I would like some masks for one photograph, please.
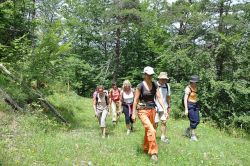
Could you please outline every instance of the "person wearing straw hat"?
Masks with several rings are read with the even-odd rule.
[[[197,101],[198,101],[197,94],[198,89],[197,88],[197,84],[199,81],[199,77],[196,75],[192,75],[194,76],[191,76],[190,82],[188,86],[186,86],[185,91],[184,99],[185,115],[188,116],[190,122],[190,126],[186,129],[186,136],[190,137],[190,140],[193,141],[198,141],[195,131],[200,121],[199,113],[199,109]]]
[[[155,117],[156,111],[155,106],[155,98],[158,98],[160,104],[163,108],[164,112],[166,112],[166,109],[161,98],[161,96],[156,84],[152,79],[153,78],[154,70],[152,67],[148,66],[146,67],[145,67],[143,72],[144,74],[144,80],[139,84],[138,84],[136,89],[135,94],[133,105],[132,120],[135,121],[136,114],[138,109],[138,116],[140,119],[145,129],[144,141],[143,148],[144,152],[148,153],[151,157],[152,162],[157,162],[158,160],[158,146],[156,140],[156,131],[154,127],[155,123]]]
[[[167,112],[165,112],[159,103],[158,99],[156,99],[157,112],[155,118],[155,127],[157,130],[158,124],[161,120],[161,125],[160,129],[161,133],[161,141],[167,143],[169,143],[169,141],[167,137],[166,136],[166,122],[169,117],[170,109],[171,111],[170,102],[170,87],[168,83],[167,85],[167,80],[169,80],[167,73],[168,72],[161,72],[158,77],[158,79],[157,83],[160,93],[162,100],[163,98],[163,103],[165,107],[166,109],[167,107]]]

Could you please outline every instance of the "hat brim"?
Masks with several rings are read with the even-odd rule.
[[[153,73],[143,72],[143,74],[154,75],[156,73]]]
[[[164,79],[168,80],[170,78],[166,77],[158,77],[158,79]]]
[[[190,80],[190,82],[194,83],[198,83],[200,81],[194,80]]]

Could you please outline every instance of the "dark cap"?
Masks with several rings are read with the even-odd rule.
[[[196,75],[192,75],[190,79],[190,82],[196,83],[199,82],[199,77]]]

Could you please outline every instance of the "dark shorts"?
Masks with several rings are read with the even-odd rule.
[[[128,124],[133,123],[131,116],[132,116],[132,103],[131,105],[123,104],[122,103],[123,108],[123,112],[125,116],[125,123]]]
[[[196,128],[198,125],[200,121],[199,112],[199,107],[197,103],[194,103],[188,102],[188,116],[190,123],[190,128],[192,129],[196,129]]]

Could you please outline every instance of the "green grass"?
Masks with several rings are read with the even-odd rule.
[[[124,121],[124,116],[122,116],[117,126],[112,127],[110,115],[107,120],[108,126],[108,138],[104,139],[101,138],[100,131],[97,120],[94,117],[90,99],[82,98],[77,98],[77,109],[74,108],[74,118],[77,123],[69,127],[63,126],[48,118],[39,112],[34,114],[15,114],[7,112],[1,117],[0,132],[0,165],[81,165],[86,165],[90,162],[94,165],[122,165],[120,166],[154,165],[150,160],[149,156],[143,153],[141,147],[143,139],[144,130],[138,118],[135,125],[136,131],[127,137]],[[183,131],[188,124],[188,120],[178,120],[170,119],[168,123],[168,135],[170,140],[170,144],[165,144],[159,141],[159,131],[158,131],[157,140],[159,148],[159,161],[157,165],[213,165],[249,165],[250,161],[250,141],[249,136],[241,137],[234,137],[207,124],[201,123],[198,127],[197,134],[198,132],[199,142],[190,142],[187,138],[183,136]]]

